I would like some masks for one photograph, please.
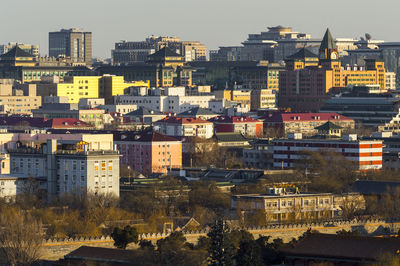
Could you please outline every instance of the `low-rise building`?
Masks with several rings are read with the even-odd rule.
[[[219,116],[218,114],[214,113],[209,110],[205,108],[196,107],[187,111],[177,114],[178,117],[193,118],[198,118],[206,120]]]
[[[151,124],[164,118],[168,115],[166,114],[158,111],[150,110],[144,107],[140,107],[136,110],[130,112],[124,115],[129,121],[130,122],[135,122],[145,124]]]
[[[273,145],[271,140],[267,139],[257,139],[251,142],[251,148],[243,149],[243,155],[242,160],[245,166],[253,168],[262,169],[273,169]]]
[[[231,209],[240,210],[245,217],[252,214],[257,211],[264,212],[266,217],[266,221],[271,223],[276,222],[280,222],[309,221],[321,219],[330,219],[334,217],[334,195],[330,193],[301,193],[294,187],[278,187],[274,188],[270,188],[267,194],[252,194],[236,195],[232,196],[231,205]]]
[[[155,130],[162,134],[170,136],[196,136],[202,138],[211,138],[214,133],[213,128],[213,123],[199,118],[182,118],[173,116],[169,116],[154,123]]]
[[[326,122],[331,121],[345,129],[355,129],[355,121],[343,115],[335,113],[297,113],[275,112],[270,114],[264,118],[264,131],[266,134],[270,131],[277,133],[281,136],[285,136],[289,133],[301,133],[305,135],[315,135],[317,132],[316,127],[326,123]]]
[[[261,136],[263,131],[263,125],[262,121],[250,117],[242,116],[220,116],[208,120],[214,123],[215,132],[221,133],[222,132],[235,132],[243,134],[245,136]]]
[[[274,140],[274,150],[273,159],[275,168],[293,168],[300,164],[304,160],[305,152],[316,151],[329,151],[336,152],[344,156],[348,160],[354,163],[357,170],[367,170],[382,169],[382,140],[361,140],[357,138],[357,135],[344,135],[342,139],[337,137],[323,138],[302,138],[301,133],[290,133],[288,139],[278,139]],[[335,131],[339,129],[331,129]]]

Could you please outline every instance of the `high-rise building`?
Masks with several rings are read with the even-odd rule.
[[[88,65],[90,65],[92,60],[92,32],[84,32],[83,30],[75,28],[70,29],[62,29],[56,32],[49,32],[49,57],[70,57],[73,62],[84,62]]]
[[[183,57],[184,61],[206,61],[207,49],[205,45],[197,41],[182,41],[177,37],[166,37],[150,36],[144,41],[122,41],[118,43],[115,43],[115,49],[112,50],[112,64],[117,65],[127,65],[146,61],[148,56],[168,46],[173,51]]]

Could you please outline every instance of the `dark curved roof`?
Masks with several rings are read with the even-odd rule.
[[[181,55],[173,51],[171,48],[167,47],[163,47],[163,48],[156,52],[148,56],[151,57],[181,57]]]
[[[324,124],[320,126],[316,127],[315,128],[315,129],[320,130],[326,130],[324,131],[335,129],[343,129],[343,127],[337,125],[329,121]]]
[[[24,57],[34,57],[33,55],[27,52],[26,52],[20,48],[19,48],[17,44],[15,47],[10,50],[6,53],[0,56],[0,58],[7,58]]]
[[[318,56],[307,49],[306,48],[302,48],[295,53],[289,56],[288,59],[297,59],[314,58],[318,58]]]

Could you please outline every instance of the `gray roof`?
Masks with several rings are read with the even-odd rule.
[[[314,58],[318,58],[318,56],[307,49],[306,48],[302,48],[295,53],[289,56],[288,59],[297,59]]]
[[[329,50],[333,49],[337,49],[336,44],[330,32],[329,28],[327,28],[327,29],[324,36],[322,42],[321,40],[321,45],[319,50],[320,52],[326,50],[324,49],[329,49]]]
[[[139,107],[137,110],[130,112],[124,115],[127,116],[143,116],[160,115],[166,115],[158,111],[148,109],[144,107]]]
[[[353,191],[363,194],[369,195],[380,194],[391,193],[389,194],[395,193],[395,190],[400,189],[400,182],[390,181],[378,181],[358,180],[360,181],[356,181],[353,185]]]
[[[181,116],[188,117],[188,116],[192,117],[204,115],[218,115],[205,108],[196,107],[181,113],[176,116]]]
[[[222,142],[236,142],[243,141],[247,141],[249,140],[242,135],[243,134],[238,133],[234,133],[228,132],[230,133],[215,133],[215,138],[216,136],[217,141]]]

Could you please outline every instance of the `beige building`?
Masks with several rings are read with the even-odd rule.
[[[267,194],[256,194],[236,195],[232,197],[231,208],[240,211],[246,216],[257,211],[265,212],[267,222],[291,222],[305,220],[329,219],[334,217],[334,195],[330,193],[299,193],[295,187],[281,187],[279,188],[270,188]]]
[[[104,128],[104,117],[105,111],[100,109],[78,110],[65,110],[43,109],[38,109],[33,111],[33,117],[53,119],[54,118],[73,118],[78,119],[89,124],[98,129]]]
[[[0,113],[15,114],[31,114],[33,109],[38,109],[41,105],[41,97],[36,95],[36,85],[32,84],[19,84],[15,85],[7,84],[0,84]]]
[[[385,72],[385,89],[391,91],[397,90],[396,89],[396,73],[394,72]]]
[[[259,109],[274,109],[277,107],[276,100],[276,96],[277,92],[274,90],[267,89],[263,89],[261,90],[252,90],[251,93],[251,110],[255,111]]]

